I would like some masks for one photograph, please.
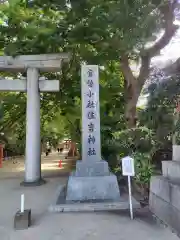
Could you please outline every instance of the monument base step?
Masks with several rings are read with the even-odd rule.
[[[109,174],[111,175],[101,176],[90,176],[80,177],[71,175],[68,180],[66,196],[66,203],[74,201],[78,202],[83,201],[113,201],[119,201],[120,199],[120,193],[117,178],[114,174]]]
[[[78,202],[77,201],[73,201],[70,203],[66,201],[66,186],[60,186],[60,188],[58,188],[57,194],[54,203],[50,205],[48,210],[53,213],[61,212],[86,212],[105,211],[125,210],[129,210],[129,198],[127,194],[124,194],[121,196],[119,201],[95,200],[90,201],[90,200]],[[134,210],[135,209],[139,209],[141,208],[140,203],[133,198],[132,197],[132,202]]]

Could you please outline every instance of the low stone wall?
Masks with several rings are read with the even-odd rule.
[[[166,178],[162,176],[153,176],[151,180],[150,193],[149,202],[150,210],[161,220],[166,224],[176,231],[179,235],[180,233],[180,185],[178,184],[173,183]]]

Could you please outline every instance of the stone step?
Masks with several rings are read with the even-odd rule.
[[[118,202],[113,202],[89,203],[79,203],[65,204],[51,205],[48,210],[51,212],[87,212],[104,211],[123,210],[128,210],[129,208],[129,204],[128,197],[124,198],[122,198],[122,200]],[[133,198],[132,200],[133,208],[135,209],[139,209],[140,207],[140,203],[138,202]]]
[[[169,179],[172,180],[180,180],[180,161],[162,161],[162,172],[164,177]]]
[[[178,210],[180,211],[180,200],[179,202],[180,196],[180,182],[173,182],[167,178],[166,178],[162,176],[153,176],[151,179],[150,188],[150,192],[152,193],[163,200],[164,201],[170,204]]]
[[[113,200],[115,201],[109,200],[99,200],[81,201],[83,202],[72,201],[70,202],[66,201],[67,185],[60,185],[57,189],[54,199],[52,203],[49,207],[48,210],[51,212],[87,212],[92,211],[90,212],[99,211],[122,210],[129,210],[129,198],[128,194],[124,193],[121,194],[120,199],[121,200]],[[134,209],[140,209],[141,207],[139,202],[133,197],[132,198],[132,204]]]

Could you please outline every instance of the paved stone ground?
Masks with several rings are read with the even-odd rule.
[[[12,170],[10,167],[14,166],[9,163],[9,167],[4,166],[4,170],[0,169],[0,240],[82,240],[118,240],[128,240],[132,239],[143,240],[178,240],[179,238],[168,229],[161,226],[157,225],[148,217],[137,216],[132,222],[128,215],[116,212],[117,213],[72,213],[52,214],[47,211],[49,204],[53,201],[54,195],[59,184],[65,184],[68,178],[64,176],[68,172],[64,164],[64,169],[58,169],[58,163],[59,157],[57,154],[43,159],[42,164],[42,168],[44,167],[44,174],[47,179],[47,184],[40,187],[27,187],[29,188],[20,187],[19,183],[23,180],[23,173],[21,167],[23,166],[22,159],[18,165],[20,170],[16,166],[16,170]],[[20,203],[20,197],[21,193],[25,193],[25,206],[32,209],[33,225],[27,230],[15,231],[13,228],[13,220],[15,212],[18,210]]]
[[[69,160],[65,161],[64,156],[64,154],[60,154],[53,152],[53,153],[46,157],[44,153],[42,156],[42,161],[41,165],[42,173],[44,177],[58,176],[59,174],[62,175],[62,174],[66,175],[68,174],[71,168],[71,160]],[[24,158],[16,158],[12,160],[8,159],[10,160],[3,161],[3,168],[0,168],[0,179],[19,178],[19,177],[23,178],[24,174]],[[58,168],[58,164],[60,159],[62,159],[63,160],[62,167],[61,169]],[[67,151],[64,152],[67,153]]]

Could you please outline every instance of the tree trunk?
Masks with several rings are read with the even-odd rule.
[[[127,127],[129,128],[133,128],[136,127],[137,114],[136,113],[136,101],[134,96],[133,95],[132,99],[128,100],[127,104],[126,105],[125,111],[125,115],[127,123]]]
[[[140,51],[139,58],[141,60],[141,64],[139,73],[138,77],[134,75],[130,66],[130,55],[126,52],[123,53],[120,58],[120,67],[125,79],[126,103],[125,115],[127,123],[127,128],[131,128],[136,126],[136,118],[137,120],[136,111],[136,106],[142,89],[145,82],[149,75],[151,59],[155,56],[159,54],[160,50],[164,48],[170,41],[179,27],[179,26],[174,25],[174,11],[177,5],[177,0],[171,1],[166,1],[159,9],[162,14],[164,21],[164,33],[151,47],[142,49],[142,51]],[[179,70],[179,60],[171,68]]]
[[[137,114],[136,113],[136,107],[138,100],[139,95],[137,90],[137,86],[135,85],[131,85],[125,90],[126,94],[126,101],[125,112],[125,116],[128,128],[132,128],[136,127]]]

